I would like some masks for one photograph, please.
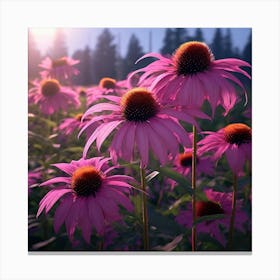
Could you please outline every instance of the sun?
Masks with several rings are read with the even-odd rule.
[[[30,31],[34,37],[37,41],[46,40],[52,40],[56,31],[56,28],[30,28]]]

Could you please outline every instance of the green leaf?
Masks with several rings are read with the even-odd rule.
[[[173,179],[174,180],[181,185],[182,185],[188,194],[192,194],[193,192],[192,190],[190,181],[187,178],[173,170],[173,169],[167,167],[163,167],[159,169],[162,173],[163,174],[169,178]]]
[[[225,215],[223,214],[218,214],[214,215],[206,215],[201,217],[197,219],[196,220],[194,224],[198,224],[206,221],[210,221],[214,220],[221,219],[225,218]]]

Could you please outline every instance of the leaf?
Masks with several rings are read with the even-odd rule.
[[[51,237],[50,239],[40,242],[37,243],[32,246],[32,249],[36,250],[48,245],[49,244],[56,240],[56,237]]]
[[[182,185],[188,194],[192,194],[193,192],[190,186],[191,186],[190,182],[187,178],[173,170],[173,169],[167,167],[164,167],[160,168],[160,170],[162,173],[163,174],[169,178],[173,179],[174,180],[181,185]]]
[[[146,177],[146,182],[149,182],[150,181],[158,175],[160,173],[158,171],[154,171],[152,172],[148,175]]]
[[[178,236],[170,242],[163,246],[157,246],[153,248],[154,250],[171,251],[176,248],[176,247],[181,241],[183,237],[182,233],[181,235]]]
[[[194,224],[198,224],[203,222],[208,221],[216,220],[225,218],[225,215],[223,214],[217,214],[215,215],[209,215],[203,216],[197,219],[196,220]]]

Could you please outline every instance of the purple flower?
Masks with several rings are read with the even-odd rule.
[[[120,81],[118,82],[114,79],[107,77],[105,77],[100,80],[99,85],[88,89],[87,102],[87,106],[92,105],[94,102],[103,97],[103,95],[110,94],[114,94],[119,96],[123,94],[127,88],[126,83],[126,81]]]
[[[134,145],[140,156],[142,166],[147,166],[149,159],[149,150],[151,149],[159,160],[161,164],[165,164],[168,160],[168,154],[175,156],[178,152],[179,143],[186,146],[191,144],[188,134],[180,124],[176,118],[197,125],[193,116],[209,117],[204,114],[195,110],[191,110],[183,112],[174,109],[162,107],[157,101],[152,93],[142,88],[135,88],[125,93],[122,97],[114,96],[106,96],[106,98],[114,103],[102,103],[94,105],[85,112],[84,117],[94,114],[102,112],[102,115],[94,116],[89,124],[93,123],[97,121],[102,121],[102,124],[98,126],[85,145],[83,155],[85,157],[92,143],[96,140],[96,145],[99,150],[105,139],[117,128],[118,129],[109,148],[111,156],[115,161],[119,158],[129,161],[133,160],[134,154]],[[83,128],[80,133],[84,130]]]
[[[177,155],[174,162],[176,171],[186,176],[190,175],[191,174],[192,162],[192,148],[184,148],[184,152]],[[198,176],[202,173],[209,175],[212,175],[214,172],[214,164],[212,159],[208,156],[203,156],[199,149],[197,152],[196,164],[197,163],[196,168],[197,166],[197,176]]]
[[[204,216],[212,215],[223,214],[224,218],[212,220],[204,221],[197,224],[196,228],[198,234],[203,233],[208,233],[217,240],[224,246],[226,245],[226,238],[221,230],[220,226],[227,230],[229,229],[232,209],[232,193],[226,193],[216,192],[210,189],[204,191],[208,200],[209,201],[197,201],[195,210],[197,219]],[[248,218],[247,214],[242,210],[242,200],[237,200],[236,205],[235,228],[244,233],[244,223],[247,222]],[[192,208],[191,203],[187,203],[187,209],[180,212],[178,216],[176,217],[176,221],[181,224],[188,228],[192,228]]]
[[[62,57],[58,59],[54,60],[53,60],[48,57],[46,57],[38,66],[46,70],[40,72],[42,78],[52,78],[61,80],[64,79],[68,79],[74,75],[78,75],[79,73],[78,69],[74,68],[73,66],[79,63],[79,60],[73,60],[72,58],[68,57]]]
[[[81,112],[73,117],[67,118],[63,120],[60,124],[58,128],[59,130],[60,131],[66,135],[72,135],[74,132],[79,130],[86,126],[87,126],[87,127],[86,132],[86,138],[87,140],[90,136],[95,130],[98,125],[98,123],[96,123],[90,124],[88,127],[87,125],[89,122],[91,118],[89,117],[85,118],[82,123],[81,118],[82,120],[83,115]]]
[[[241,172],[244,166],[246,160],[251,161],[251,143],[252,133],[251,128],[244,124],[240,123],[234,123],[230,124],[216,132],[205,132],[203,133],[208,134],[205,138],[198,142],[198,144],[200,147],[200,151],[204,153],[207,152],[214,152],[214,159],[219,159],[225,153],[229,165],[233,172],[237,174]]]
[[[121,205],[129,211],[133,211],[133,206],[128,197],[131,187],[128,181],[133,181],[133,178],[125,175],[108,175],[115,167],[108,168],[108,158],[98,157],[89,159],[81,159],[77,161],[71,161],[71,163],[60,163],[53,165],[69,175],[65,177],[55,177],[41,184],[41,187],[58,183],[60,186],[52,188],[40,202],[37,217],[45,210],[46,215],[58,200],[62,200],[56,210],[54,217],[54,228],[56,233],[64,222],[70,240],[73,240],[73,236],[76,228],[80,228],[84,239],[89,243],[93,227],[99,235],[103,235],[106,225],[111,224],[112,222],[121,220],[118,205]]]
[[[38,105],[43,114],[50,115],[60,110],[67,111],[68,107],[72,105],[76,108],[80,106],[80,102],[76,92],[67,87],[63,87],[56,79],[46,79],[39,82],[34,80],[34,87],[29,90],[29,103],[34,103]]]
[[[147,66],[131,73],[130,78],[137,73],[145,72],[139,80],[139,86],[148,79],[151,84],[149,90],[153,91],[162,103],[179,105],[198,108],[203,104],[204,100],[208,100],[211,106],[213,115],[216,108],[219,104],[225,109],[225,115],[234,106],[237,100],[237,95],[233,85],[229,81],[233,82],[240,87],[247,97],[245,89],[239,79],[234,76],[231,72],[241,73],[250,79],[250,75],[240,67],[244,66],[251,67],[248,63],[239,59],[232,58],[215,60],[211,51],[205,43],[192,41],[183,44],[176,50],[173,56],[169,57],[165,57],[159,54],[153,53],[146,54],[141,58],[138,61],[148,57],[153,57],[158,59]]]

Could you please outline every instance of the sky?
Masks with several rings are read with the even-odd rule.
[[[159,50],[162,46],[165,33],[165,28],[109,28],[111,33],[115,36],[115,43],[119,48],[121,56],[125,56],[127,50],[127,46],[131,35],[134,33],[139,40],[144,52],[159,52]],[[103,28],[66,28],[64,31],[66,38],[66,42],[68,46],[68,50],[70,57],[77,49],[84,49],[87,45],[92,49],[94,49],[99,35],[103,30]],[[55,28],[32,28],[31,31],[42,55],[46,55],[48,50],[51,46],[55,31]],[[251,30],[250,28],[231,28],[232,38],[234,47],[243,48],[247,41]],[[203,33],[206,43],[211,43],[215,32],[215,28],[202,28]],[[196,28],[188,28],[188,34],[192,36]],[[221,28],[224,35],[226,28]]]

